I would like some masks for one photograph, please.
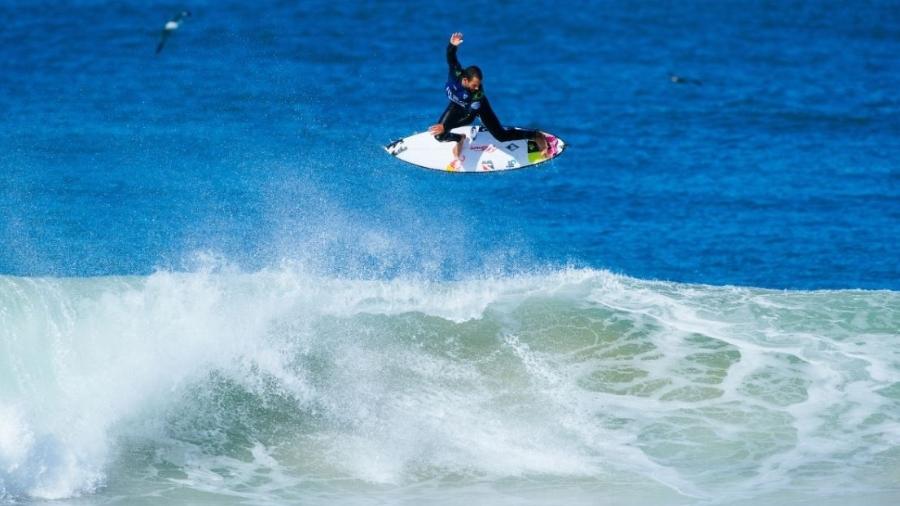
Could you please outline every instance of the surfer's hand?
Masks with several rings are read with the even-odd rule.
[[[429,133],[433,134],[434,135],[439,135],[443,133],[445,129],[443,125],[441,124],[436,124],[428,128]]]
[[[451,35],[450,42],[452,45],[456,46],[460,45],[463,41],[463,34],[460,32],[456,32]]]

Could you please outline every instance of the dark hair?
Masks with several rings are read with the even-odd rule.
[[[470,80],[477,77],[479,80],[483,80],[482,72],[480,68],[473,65],[468,67],[463,70],[462,77]]]

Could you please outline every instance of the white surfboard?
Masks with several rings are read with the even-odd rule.
[[[492,172],[517,169],[538,164],[559,156],[565,150],[565,143],[558,137],[545,133],[551,146],[551,154],[548,158],[540,152],[533,141],[519,140],[502,143],[497,140],[482,125],[458,127],[451,132],[466,136],[458,161],[452,154],[454,142],[439,142],[428,132],[419,133],[390,143],[384,148],[388,153],[406,162],[429,169],[452,172]]]

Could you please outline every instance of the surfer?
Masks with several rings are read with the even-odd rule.
[[[457,163],[465,136],[450,132],[454,128],[470,124],[479,116],[484,127],[499,141],[504,142],[526,139],[534,141],[541,152],[548,158],[552,155],[551,148],[543,133],[534,130],[507,128],[502,126],[492,109],[482,87],[483,76],[480,68],[474,65],[464,68],[460,65],[456,55],[458,47],[463,41],[463,33],[456,32],[451,35],[446,54],[449,70],[449,78],[445,89],[450,102],[437,123],[429,128],[429,132],[440,142],[457,142],[452,151]]]

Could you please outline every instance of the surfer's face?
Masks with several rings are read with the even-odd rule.
[[[481,85],[481,81],[478,77],[474,77],[470,79],[464,77],[461,81],[463,87],[472,92],[479,90]]]

